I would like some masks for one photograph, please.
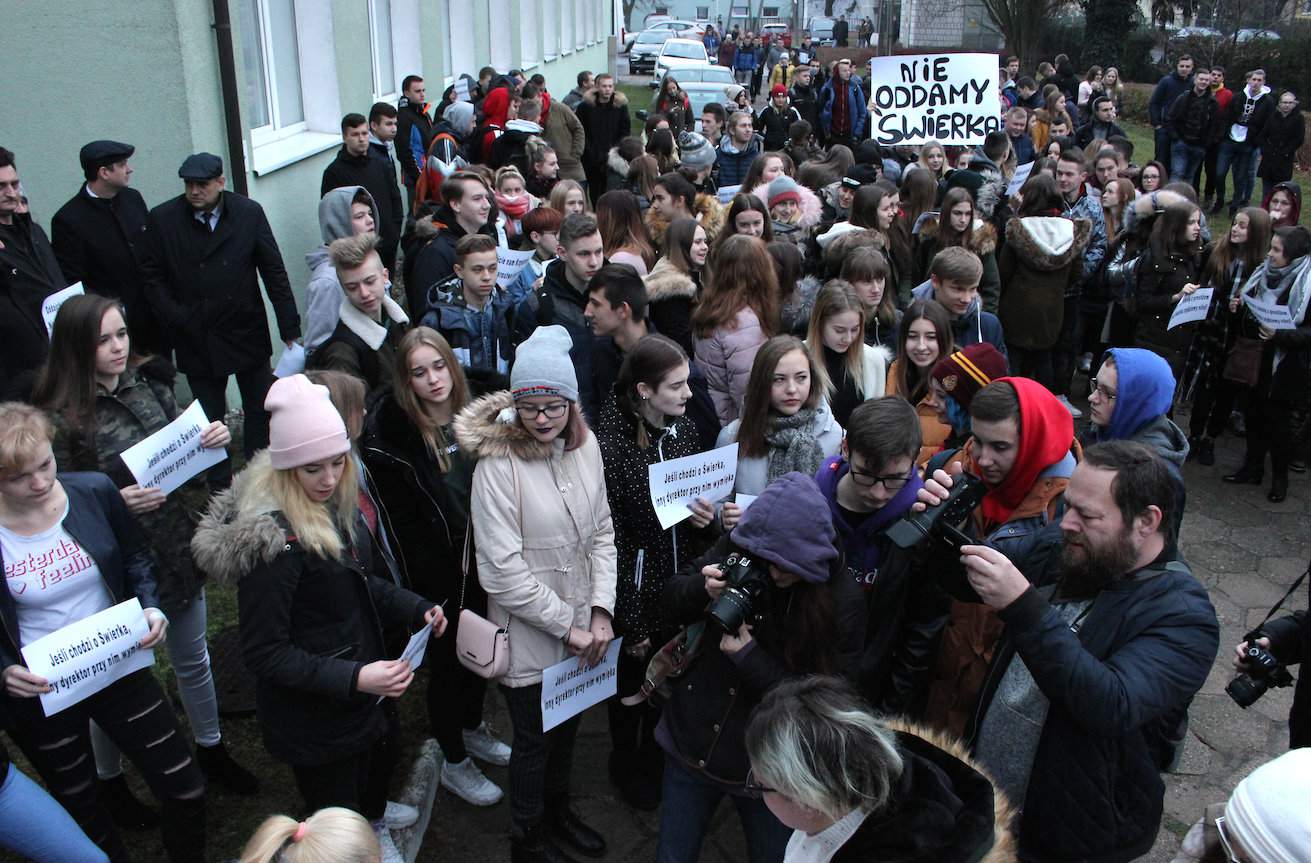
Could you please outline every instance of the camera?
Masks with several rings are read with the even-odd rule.
[[[1267,650],[1256,643],[1257,639],[1265,636],[1259,629],[1245,635],[1244,640],[1248,645],[1244,652],[1244,662],[1248,671],[1237,676],[1226,686],[1226,692],[1240,708],[1246,709],[1258,700],[1272,687],[1278,688],[1292,685],[1294,681],[1287,669]]]
[[[955,549],[975,541],[958,528],[980,503],[988,490],[982,479],[966,473],[962,473],[954,477],[947,500],[936,506],[929,506],[922,512],[913,512],[893,524],[887,531],[888,538],[900,548],[909,549],[932,537],[939,539]]]
[[[753,606],[772,582],[766,562],[755,559],[735,549],[718,567],[727,583],[723,593],[707,606],[706,613],[709,621],[725,634],[736,634],[744,622],[753,617]]]

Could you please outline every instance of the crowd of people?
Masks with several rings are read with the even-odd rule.
[[[243,662],[256,681],[258,725],[267,755],[291,770],[308,818],[271,817],[248,843],[242,863],[401,860],[391,832],[416,823],[418,811],[388,798],[402,753],[397,705],[417,676],[398,648],[426,627],[427,731],[441,745],[441,786],[473,807],[508,801],[512,861],[554,863],[605,855],[608,841],[570,802],[579,715],[544,728],[543,671],[571,657],[594,667],[618,638],[618,697],[607,702],[610,779],[627,805],[659,812],[658,861],[694,862],[723,797],[738,811],[751,861],[1133,860],[1153,847],[1163,818],[1163,774],[1180,754],[1190,705],[1221,649],[1217,613],[1179,548],[1186,459],[1213,464],[1215,438],[1245,419],[1247,456],[1224,481],[1260,485],[1284,501],[1291,471],[1304,471],[1311,362],[1311,243],[1291,169],[1303,122],[1291,92],[1274,100],[1259,69],[1217,109],[1223,79],[1182,59],[1152,97],[1158,158],[1139,166],[1121,128],[1119,75],[1093,67],[1081,82],[1066,57],[1047,64],[1041,88],[1011,57],[1001,69],[1001,128],[977,146],[881,147],[868,137],[867,86],[846,59],[821,72],[802,44],[764,64],[747,33],[732,54],[740,81],[696,118],[674,72],[664,78],[640,135],[612,75],[583,73],[558,101],[540,76],[485,68],[430,102],[423,78],[406,76],[400,100],[342,118],[342,149],[324,170],[303,323],[278,243],[258,202],[228,190],[221,157],[194,153],[178,169],[184,193],[151,209],[131,186],[133,146],[101,139],[80,150],[85,182],[42,231],[21,188],[16,154],[0,148],[0,361],[0,552],[4,726],[47,790],[9,764],[0,793],[0,843],[39,861],[130,860],[121,830],[159,826],[171,861],[204,861],[207,793],[259,794],[259,781],[223,744],[205,633],[207,579],[236,591]],[[151,670],[133,672],[51,717],[38,702],[51,682],[27,669],[20,650],[34,640],[132,597],[146,610],[144,647],[166,646],[194,745]],[[225,392],[234,376],[241,396],[243,466],[208,469],[204,513],[135,479],[120,455],[178,417],[177,372],[205,410],[204,449],[232,446]],[[691,501],[681,522],[663,529],[647,480],[653,464],[735,446],[733,495]],[[1222,838],[1255,862],[1305,859],[1307,827],[1237,800]],[[1255,645],[1292,664],[1306,656],[1311,625],[1302,611],[1244,639],[1235,662],[1250,672]],[[1214,150],[1215,214],[1233,169],[1232,228],[1212,237],[1197,175]],[[262,284],[287,351],[306,350],[305,368],[275,378]],[[1174,306],[1203,287],[1215,291],[1204,321],[1168,328]],[[489,680],[504,697],[512,733],[505,741],[483,719]],[[1311,744],[1311,687],[1298,688],[1292,746]],[[1279,775],[1288,797],[1307,799],[1306,773],[1274,763],[1251,777]],[[125,754],[163,809],[136,800],[122,776]],[[79,280],[86,293],[64,301],[47,333],[44,299]],[[13,812],[38,813],[50,830],[20,830]],[[1261,207],[1249,206],[1254,174],[1269,181]],[[528,256],[518,272],[502,273],[504,251]],[[1089,422],[1070,399],[1086,379]],[[483,769],[509,766],[504,790]],[[1187,433],[1171,416],[1192,401]]]

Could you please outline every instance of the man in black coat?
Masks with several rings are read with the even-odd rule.
[[[407,75],[402,83],[402,95],[398,103],[396,146],[397,157],[401,164],[403,182],[406,186],[408,205],[413,210],[416,187],[433,133],[433,124],[427,112],[425,82],[419,75]]]
[[[211,153],[189,155],[178,172],[186,185],[185,193],[150,210],[147,228],[147,254],[141,263],[147,295],[161,321],[174,336],[177,364],[210,419],[220,419],[227,413],[226,392],[229,376],[236,375],[244,413],[244,451],[247,458],[269,445],[269,416],[263,402],[273,380],[269,364],[272,351],[265,308],[258,285],[261,277],[278,322],[279,338],[289,349],[300,334],[300,321],[282,257],[262,206],[245,196],[226,191],[222,160]],[[210,488],[224,488],[231,480],[230,461],[223,461],[208,473]]]
[[[344,144],[337,156],[325,169],[321,181],[320,198],[332,189],[347,186],[363,186],[373,196],[379,217],[377,229],[380,239],[377,251],[388,271],[393,270],[403,219],[402,205],[394,171],[389,158],[385,159],[373,152],[370,143],[370,126],[363,114],[351,113],[344,116],[341,124]]]
[[[0,396],[6,400],[28,398],[36,372],[45,361],[48,351],[48,334],[42,315],[43,300],[67,285],[49,241],[41,227],[31,219],[20,190],[20,182],[13,153],[0,146],[0,378]]]
[[[836,47],[848,47],[849,26],[843,14],[834,24],[832,30],[834,41]]]
[[[582,159],[590,196],[593,203],[606,191],[607,159],[610,149],[618,144],[621,139],[631,134],[627,96],[616,90],[613,77],[607,73],[596,76],[594,88],[586,93],[576,112],[577,116],[585,131],[585,145]]]
[[[79,156],[86,181],[75,196],[56,213],[52,221],[52,244],[62,272],[71,283],[81,281],[87,292],[119,299],[125,307],[134,351],[166,355],[171,348],[146,299],[142,286],[140,261],[144,248],[148,208],[141,194],[129,185],[133,170],[128,161],[135,151],[131,145],[102,140],[91,142],[81,149]]]

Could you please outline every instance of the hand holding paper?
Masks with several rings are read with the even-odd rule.
[[[33,673],[18,663],[5,668],[3,672],[3,678],[6,690],[10,696],[20,698],[30,698],[50,692],[51,688],[47,679]]]
[[[206,449],[218,449],[225,448],[231,443],[231,432],[222,421],[216,420],[210,423],[201,434],[201,446]]]
[[[412,682],[414,674],[409,662],[403,658],[396,660],[380,660],[366,665],[360,669],[357,681],[357,689],[361,692],[382,697],[400,697]]]
[[[441,606],[435,606],[425,613],[425,619],[431,628],[433,637],[441,637],[446,630],[448,623]]]

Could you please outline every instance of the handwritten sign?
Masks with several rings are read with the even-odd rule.
[[[741,184],[737,185],[721,187],[717,190],[717,197],[720,203],[726,205],[731,204],[735,196],[741,192]]]
[[[1018,165],[1007,187],[1007,196],[1013,196],[1018,193],[1030,176],[1035,162],[1029,162],[1021,165]]]
[[[1168,330],[1187,323],[1204,320],[1207,316],[1214,293],[1214,288],[1208,287],[1198,289],[1180,300],[1173,311],[1167,326]]]
[[[1258,295],[1244,295],[1243,300],[1245,306],[1252,315],[1261,325],[1273,330],[1292,329],[1296,326],[1292,319],[1287,306],[1282,306],[1272,299],[1268,299]]]
[[[520,251],[498,246],[497,251],[498,262],[497,279],[497,285],[503,288],[513,283],[534,255],[534,250]]]
[[[732,490],[736,475],[738,445],[734,443],[710,451],[651,464],[648,469],[651,499],[662,528],[666,530],[691,515],[687,505],[699,497],[713,503],[726,497]]]
[[[42,315],[47,328],[48,338],[52,333],[55,319],[60,308],[66,301],[74,296],[79,296],[84,294],[83,282],[77,282],[45,298],[42,304]]]
[[[623,637],[611,641],[600,663],[590,668],[581,667],[578,657],[570,657],[544,670],[542,676],[542,709],[543,731],[547,731],[587,709],[617,693],[617,660]]]
[[[61,628],[24,646],[21,651],[28,670],[48,681],[52,691],[39,696],[46,716],[51,716],[81,701],[131,673],[154,664],[154,649],[142,649],[137,645],[148,633],[149,627],[138,599],[136,597]]]
[[[194,400],[191,405],[167,426],[121,453],[121,458],[139,484],[144,487],[157,487],[168,494],[196,475],[229,457],[225,448],[207,449],[201,446],[200,440],[202,432],[209,423],[199,402]]]
[[[468,102],[472,100],[469,88],[469,82],[467,78],[460,77],[455,80],[453,87],[456,101]]]
[[[874,57],[871,61],[871,90],[872,138],[883,146],[923,144],[933,140],[945,145],[982,145],[987,133],[1001,129],[1001,106],[996,79],[998,71],[996,55],[979,53]]]

